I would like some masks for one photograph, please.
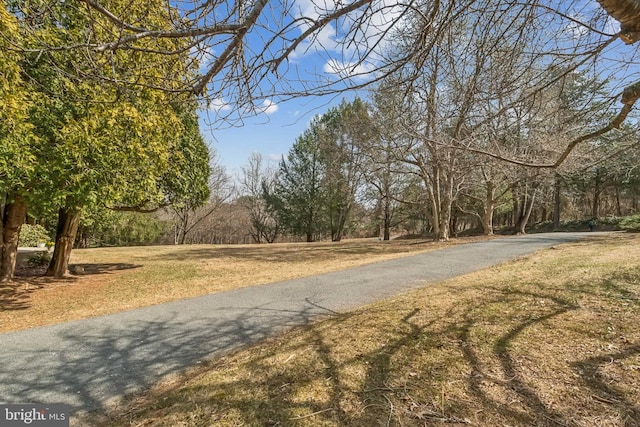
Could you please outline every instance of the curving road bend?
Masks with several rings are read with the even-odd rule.
[[[454,246],[439,250],[333,273],[214,294],[98,317],[10,333],[0,334],[0,403],[64,403],[70,405],[72,414],[101,408],[126,394],[143,390],[169,374],[178,372],[197,363],[307,322],[318,317],[348,310],[412,289],[484,268],[562,243],[572,242],[596,233],[548,233],[503,238]]]

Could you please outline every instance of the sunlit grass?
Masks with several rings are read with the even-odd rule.
[[[105,415],[93,414],[83,421],[88,425],[201,426],[423,426],[438,425],[513,426],[640,426],[640,235],[618,235],[555,247],[522,259],[415,291],[292,331],[259,345],[216,360],[180,378],[173,378],[146,394],[130,399],[124,406]]]
[[[233,289],[285,280],[333,271],[403,256],[440,247],[445,244],[419,240],[383,242],[375,240],[353,240],[337,243],[331,243],[218,246],[202,245],[85,249],[72,251],[71,267],[80,266],[83,273],[60,280],[34,277],[19,278],[14,293],[0,292],[0,332],[3,332],[105,314]],[[468,241],[462,239],[449,244]]]

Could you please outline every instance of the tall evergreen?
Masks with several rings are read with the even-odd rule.
[[[287,158],[280,161],[274,192],[268,193],[265,188],[265,197],[269,206],[276,214],[283,227],[294,235],[303,235],[308,242],[315,241],[325,229],[325,205],[326,195],[322,187],[322,183],[326,170],[317,141],[317,134],[313,127],[305,132],[296,141],[288,154]]]

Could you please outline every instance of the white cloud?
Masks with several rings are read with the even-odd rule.
[[[341,41],[336,38],[336,33],[335,28],[330,24],[327,25],[314,34],[310,40],[305,40],[299,44],[295,50],[290,55],[290,59],[297,59],[305,56],[306,55],[321,52],[337,52],[341,47]]]
[[[312,37],[302,42],[290,56],[291,59],[299,58],[308,54],[312,54],[322,51],[335,51],[339,49],[341,45],[341,41],[337,34],[336,27],[330,23],[314,33]],[[301,34],[309,29],[313,22],[322,16],[330,13],[342,4],[339,0],[296,0],[297,11],[294,14],[296,18],[306,18],[299,22],[298,28]]]
[[[210,46],[202,45],[197,45],[190,48],[190,56],[198,62],[200,71],[201,73],[205,73],[216,58],[216,54],[214,48]]]
[[[278,104],[277,104],[270,100],[264,100],[261,105],[256,107],[256,110],[261,113],[266,113],[264,114],[270,115],[278,111],[279,107]]]
[[[568,22],[565,28],[566,33],[567,33],[575,40],[579,39],[583,37],[589,33],[588,28],[584,25],[580,24],[583,22],[587,22],[585,17],[579,14],[571,16],[572,20]]]
[[[341,62],[335,59],[330,59],[323,67],[323,72],[330,74],[334,74],[342,78],[366,79],[376,68],[373,64],[349,62]]]
[[[340,18],[337,23],[330,23],[314,33],[311,37],[299,44],[295,51],[290,55],[290,59],[297,59],[307,55],[324,52],[330,56],[341,56],[345,62],[351,59],[359,58],[366,54],[370,59],[380,60],[384,51],[388,48],[388,42],[383,39],[384,35],[389,38],[388,31],[392,25],[398,25],[400,17],[406,6],[398,4],[397,0],[373,0],[366,12],[366,16],[361,20],[361,13],[348,14]],[[353,0],[296,0],[296,8],[294,14],[296,18],[308,18],[308,20],[300,20],[297,29],[302,33],[310,28],[311,24],[321,17],[349,4]],[[347,44],[345,37],[349,40]],[[355,17],[359,17],[357,22]]]
[[[364,52],[375,46],[374,51],[371,53],[370,58],[380,58],[382,53],[388,48],[393,39],[392,34],[388,32],[392,26],[399,27],[405,25],[402,21],[401,16],[406,9],[406,5],[398,2],[397,0],[374,0],[371,5],[371,8],[364,22],[356,22],[347,17],[344,22],[344,31],[349,31],[351,27],[356,26],[358,30],[359,37],[356,37],[353,50]]]
[[[216,98],[212,100],[211,100],[209,104],[209,109],[216,112],[228,111],[232,110],[230,104],[226,102],[223,98]]]

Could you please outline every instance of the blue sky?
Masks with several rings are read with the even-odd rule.
[[[239,93],[235,84],[229,84],[223,73],[211,82],[208,108],[201,112],[201,130],[210,147],[214,148],[229,173],[235,176],[246,163],[252,151],[261,153],[264,159],[276,162],[289,151],[295,140],[307,127],[314,115],[322,114],[345,98],[350,99],[356,97],[356,92],[328,96],[299,98],[286,101],[277,98],[278,94],[286,97],[299,91],[304,92],[307,84],[320,86],[333,85],[339,90],[345,86],[340,79],[347,79],[359,83],[373,77],[372,72],[379,58],[372,54],[361,62],[353,62],[363,56],[360,50],[379,39],[381,30],[389,27],[398,13],[396,0],[377,0],[375,11],[362,26],[352,44],[343,43],[344,32],[349,31],[353,21],[351,17],[344,17],[337,22],[331,22],[297,47],[277,69],[277,73],[270,72],[252,89],[253,107],[262,113],[231,125],[219,119],[227,115],[233,118],[246,107],[247,93]],[[261,18],[247,37],[247,64],[257,58],[259,63],[279,54],[280,44],[285,39],[291,39],[303,33],[311,23],[307,20],[297,20],[301,16],[317,18],[334,9],[338,0],[317,1],[311,0],[295,0],[282,23],[272,22],[273,16],[282,16],[278,1],[272,3],[272,9]],[[195,51],[204,73],[226,44],[222,43]],[[261,58],[265,41],[274,36],[279,24],[287,31],[278,37],[279,42],[266,49],[266,58]],[[384,50],[384,43],[379,43],[376,48]],[[360,93],[359,97],[366,97],[366,93]]]
[[[343,98],[351,99],[357,95],[354,91],[338,96],[330,96],[296,99],[272,105],[267,111],[253,117],[247,117],[244,121],[233,126],[223,123],[211,123],[216,117],[216,111],[211,109],[201,113],[201,132],[210,147],[214,149],[218,155],[221,163],[227,168],[227,172],[234,176],[240,173],[241,167],[245,165],[251,153],[258,152],[262,154],[264,159],[276,165],[282,155],[286,155],[298,136],[307,128],[312,117],[317,114],[324,114],[331,106],[339,104]]]
[[[233,92],[216,91],[216,98],[210,99],[208,109],[201,112],[201,131],[210,147],[214,149],[230,175],[237,176],[253,151],[261,153],[264,159],[275,164],[288,152],[295,140],[306,128],[314,115],[326,112],[330,107],[339,103],[344,98],[353,99],[357,92],[348,92],[332,96],[302,98],[286,101],[270,98],[269,94],[275,95],[284,87],[280,93],[287,93],[287,89],[295,90],[298,79],[316,82],[320,84],[346,77],[358,83],[372,77],[371,71],[376,64],[376,55],[370,56],[369,61],[355,66],[352,58],[358,58],[358,44],[349,48],[341,45],[342,27],[348,28],[348,20],[341,25],[332,23],[318,33],[313,40],[304,43],[290,55],[284,65],[278,69],[279,75],[272,75],[261,84],[254,102],[255,109],[263,111],[258,114],[230,124],[219,119],[226,115],[235,116],[239,109],[232,106],[235,101]],[[379,29],[388,28],[396,14],[394,0],[379,0],[380,9],[372,17],[362,36],[374,41],[380,35]],[[569,8],[570,15],[580,19],[593,13],[593,9],[599,9],[599,5],[594,0],[584,1],[569,2],[575,6]],[[300,11],[294,10],[292,15],[318,16],[321,12],[312,0],[295,0]],[[269,32],[270,22],[266,23],[249,37],[249,43],[256,45],[255,51],[260,51],[260,45],[265,39],[261,32]],[[202,52],[201,64],[205,68],[216,55],[214,48]],[[582,29],[568,26],[569,36],[575,38],[580,36]],[[224,81],[214,82],[211,87],[225,87]],[[337,0],[327,0],[323,5],[329,7]],[[366,98],[366,91],[361,91],[357,94],[362,98]],[[386,47],[384,43],[377,46],[381,51]],[[294,33],[304,28],[294,28]]]

